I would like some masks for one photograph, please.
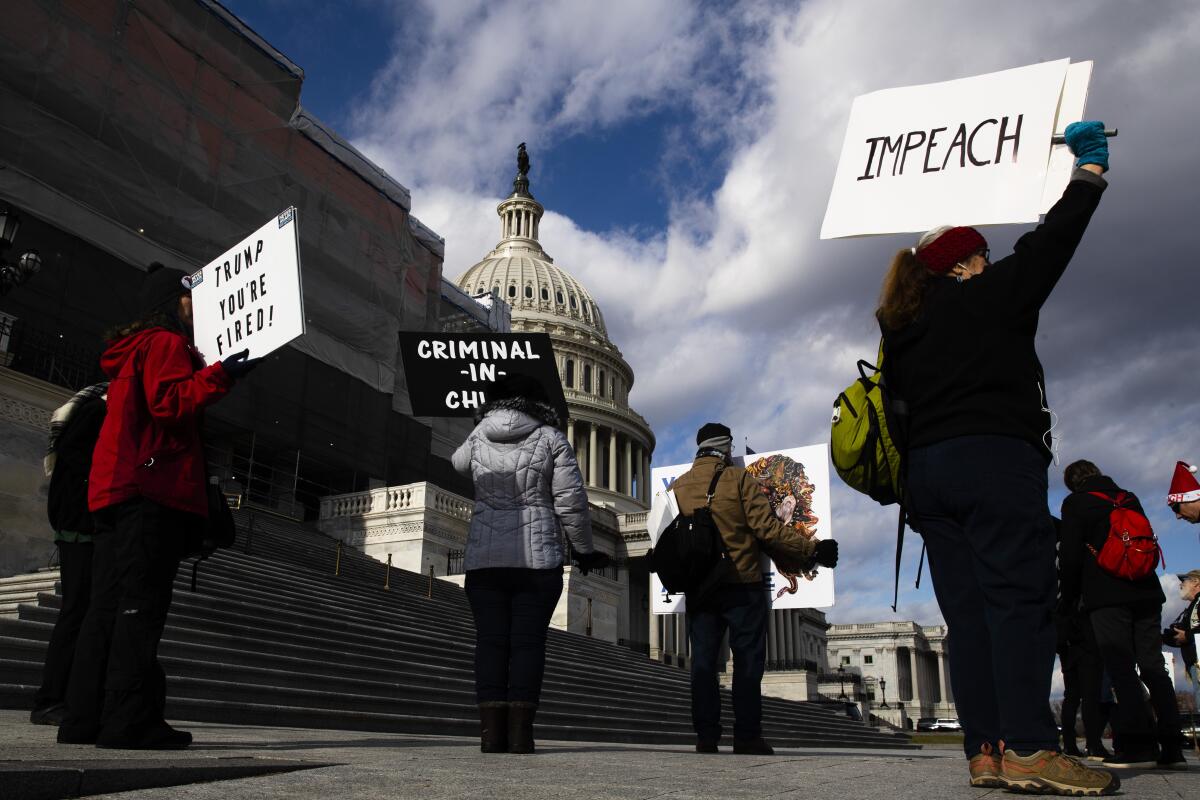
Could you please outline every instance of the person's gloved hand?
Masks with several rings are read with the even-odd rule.
[[[830,539],[828,540],[821,540],[817,542],[813,555],[813,561],[817,564],[831,569],[837,566],[838,560],[838,543],[834,540]]]
[[[1108,170],[1109,151],[1107,138],[1104,134],[1104,123],[1099,121],[1084,121],[1069,124],[1064,131],[1064,140],[1071,151],[1076,157],[1078,167],[1087,164],[1097,164],[1104,172]]]
[[[246,349],[238,353],[233,354],[220,362],[226,373],[232,378],[236,380],[243,378],[251,372],[264,360],[260,358],[249,359],[249,350]]]
[[[574,552],[574,559],[581,574],[587,576],[592,569],[597,569],[606,567],[612,562],[607,553],[600,551],[593,551],[588,553]]]

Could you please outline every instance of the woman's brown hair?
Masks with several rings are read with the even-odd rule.
[[[910,248],[905,248],[895,253],[884,280],[876,316],[885,329],[894,331],[904,327],[914,321],[920,312],[927,286],[935,276],[919,262]]]

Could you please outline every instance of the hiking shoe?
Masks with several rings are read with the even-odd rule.
[[[1011,750],[1003,751],[1001,779],[1005,787],[1011,791],[1044,794],[1054,794],[1072,796],[1097,796],[1113,794],[1120,786],[1120,779],[1110,772],[1089,767],[1074,758],[1051,751],[1041,750],[1026,756],[1020,756]]]
[[[739,740],[735,739],[733,745],[733,752],[736,754],[746,754],[768,756],[774,755],[774,750],[761,736],[755,739],[745,740]]]
[[[1104,767],[1116,769],[1149,769],[1157,766],[1157,759],[1152,751],[1124,752],[1118,751],[1102,761]]]
[[[1002,788],[1006,785],[1001,781],[1002,762],[1001,757],[995,753],[991,744],[986,742],[981,745],[980,752],[969,760],[970,783],[971,787],[986,788]]]
[[[1188,764],[1180,748],[1169,751],[1164,750],[1157,761],[1158,768],[1163,769],[1184,771],[1188,770]]]
[[[718,740],[710,739],[698,738],[695,747],[695,752],[700,753],[713,754],[719,752],[718,744]]]

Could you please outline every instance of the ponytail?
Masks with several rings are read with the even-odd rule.
[[[906,326],[915,320],[920,312],[926,289],[934,275],[916,259],[915,248],[904,248],[896,253],[892,260],[882,286],[876,317],[885,330],[897,330]]]

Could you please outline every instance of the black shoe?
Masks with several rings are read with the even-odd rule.
[[[98,732],[96,729],[83,728],[79,727],[69,727],[65,725],[58,726],[57,742],[61,744],[73,744],[92,745],[96,744]]]
[[[1104,759],[1103,766],[1108,768],[1121,769],[1149,769],[1157,766],[1157,760],[1153,752],[1140,752],[1118,752]]]
[[[535,703],[517,701],[509,703],[508,718],[508,752],[512,754],[531,754],[535,752],[535,744],[533,736],[533,723],[537,708]]]
[[[1093,745],[1089,745],[1085,751],[1085,759],[1093,761],[1102,761],[1107,758],[1111,757],[1112,753],[1102,744]]]
[[[761,737],[748,740],[734,740],[733,747],[734,754],[745,754],[769,756],[774,754],[774,749]]]
[[[479,705],[481,736],[480,752],[485,753],[508,753],[508,702],[486,702]]]
[[[1177,747],[1171,750],[1163,750],[1157,761],[1157,766],[1162,769],[1184,771],[1188,770],[1188,763],[1185,759],[1181,748]]]
[[[718,740],[714,739],[710,739],[698,738],[695,747],[695,751],[699,753],[714,754],[719,752],[718,744]]]
[[[107,749],[156,750],[172,750],[183,749],[190,745],[193,738],[190,732],[175,730],[164,722],[140,734],[112,736],[103,735],[97,738],[96,747]]]
[[[49,706],[34,709],[30,715],[30,723],[40,725],[51,725],[58,726],[62,724],[66,714],[66,706],[62,703],[56,703]]]
[[[1063,754],[1077,758],[1083,758],[1084,754],[1079,750],[1076,744],[1072,742],[1064,745],[1061,751]]]

